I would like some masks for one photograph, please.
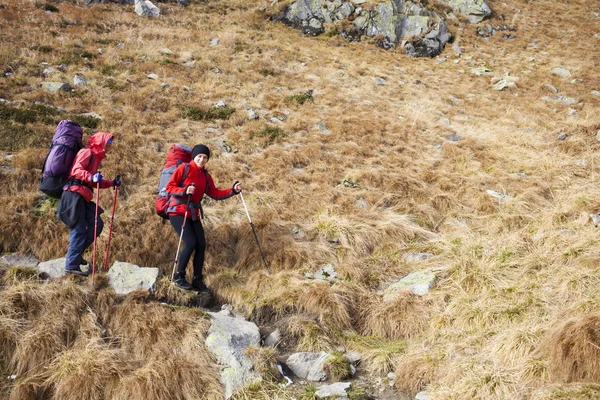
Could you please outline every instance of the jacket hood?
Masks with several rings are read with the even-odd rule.
[[[87,147],[91,149],[94,154],[104,156],[104,154],[108,141],[114,137],[109,133],[103,132],[99,132],[94,134],[89,138]]]

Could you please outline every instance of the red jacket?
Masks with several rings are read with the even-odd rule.
[[[194,220],[199,219],[200,213],[200,203],[205,193],[214,200],[222,200],[233,196],[236,193],[231,189],[223,190],[216,188],[213,179],[206,169],[198,167],[194,161],[188,164],[182,164],[176,168],[172,175],[170,180],[166,186],[166,190],[171,197],[169,203],[168,214],[172,216],[177,215],[185,215],[186,210],[187,196],[185,193],[187,187],[194,182],[196,188],[190,202],[190,210],[187,214]],[[183,176],[186,165],[188,165],[188,172],[181,186],[179,185]]]
[[[97,172],[101,162],[106,157],[105,150],[108,141],[113,137],[110,133],[98,132],[89,138],[87,147],[79,151],[76,156],[70,172],[70,178],[81,181],[82,184],[72,184],[66,190],[79,193],[84,198],[87,203],[93,200],[93,189],[97,185],[91,181],[91,177]],[[108,188],[114,185],[114,181],[110,180],[103,180],[100,184],[100,188]]]

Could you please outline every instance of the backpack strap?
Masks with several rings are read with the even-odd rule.
[[[184,181],[188,174],[189,170],[189,165],[188,163],[184,163],[185,165],[181,180],[180,179],[180,183],[178,185],[179,187],[183,187]]]

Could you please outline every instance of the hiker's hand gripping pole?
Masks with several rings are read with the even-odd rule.
[[[256,233],[255,228],[252,221],[242,193],[240,190],[239,194],[241,199],[247,216],[252,230],[259,250],[260,254],[266,270],[267,275],[271,275],[268,267],[263,253]]]
[[[180,236],[177,249],[176,256],[174,263],[171,279],[171,281],[173,281],[175,272],[179,258],[179,253],[183,235],[186,222],[192,195],[193,194],[188,194],[188,197],[186,205],[186,209],[181,229]],[[192,183],[190,186],[194,187],[195,185]]]

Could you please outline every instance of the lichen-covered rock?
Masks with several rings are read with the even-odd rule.
[[[54,93],[62,90],[63,91],[67,91],[72,90],[72,88],[68,83],[58,82],[43,82],[42,84],[42,88],[46,91],[52,93]]]
[[[319,398],[338,398],[347,396],[347,390],[351,388],[352,384],[349,382],[338,382],[328,385],[323,385],[315,392],[315,396]]]
[[[65,275],[66,258],[65,257],[53,260],[51,260],[39,263],[38,268],[39,272],[46,276],[50,278],[57,278]]]
[[[226,310],[218,313],[209,313],[212,320],[212,325],[208,332],[205,344],[215,357],[218,363],[222,366],[220,381],[224,388],[227,400],[237,391],[255,382],[260,382],[261,378],[253,369],[252,361],[244,354],[248,346],[260,346],[260,332],[256,325],[239,317],[232,317]]]
[[[306,379],[312,381],[323,381],[327,379],[327,374],[324,369],[325,362],[331,355],[325,352],[314,353],[306,352],[300,352],[290,355],[286,361],[286,365],[290,368],[295,375],[302,379]]]
[[[22,267],[35,268],[39,264],[39,260],[34,256],[30,254],[12,253],[14,254],[6,254],[0,258],[0,265],[13,266],[18,266]]]
[[[394,301],[400,293],[408,291],[420,296],[426,295],[435,284],[437,280],[437,274],[447,272],[447,266],[441,266],[435,268],[414,272],[406,276],[399,281],[389,286],[383,293],[383,299],[386,303]]]
[[[300,28],[304,33],[312,35],[318,35],[324,32],[324,31],[321,21],[327,20],[323,13],[323,5],[322,0],[297,0],[285,11],[284,21]]]
[[[147,0],[135,0],[135,6],[134,10],[139,16],[156,17],[160,16],[160,9],[151,2]]]
[[[445,0],[448,4],[454,11],[463,15],[472,23],[475,24],[480,22],[486,18],[491,15],[492,11],[486,0]]]
[[[108,273],[108,281],[110,286],[119,294],[127,294],[133,291],[141,289],[146,290],[150,290],[154,287],[158,274],[158,268],[143,268],[136,265],[124,262],[115,261]]]

